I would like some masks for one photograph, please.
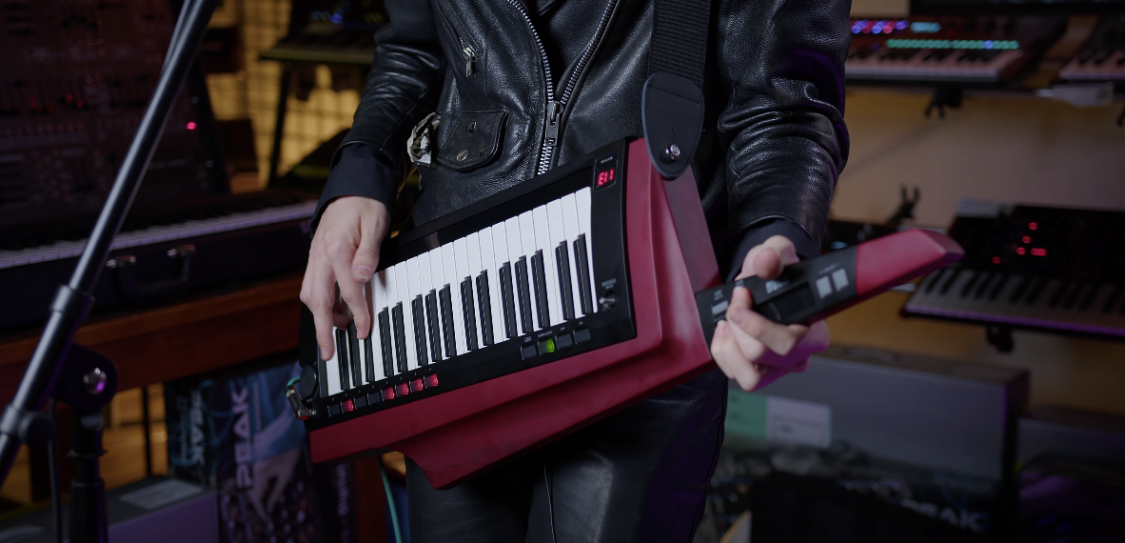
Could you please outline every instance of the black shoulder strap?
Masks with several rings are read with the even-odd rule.
[[[654,21],[650,45],[648,77],[644,86],[642,98],[642,116],[643,128],[651,159],[658,171],[667,178],[676,178],[685,171],[698,145],[702,130],[704,107],[702,87],[710,17],[710,0],[654,0]]]

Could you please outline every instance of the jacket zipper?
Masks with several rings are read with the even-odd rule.
[[[461,39],[462,49],[462,55],[465,61],[465,73],[466,77],[472,76],[474,71],[474,66],[476,59],[475,53],[471,47],[462,40]]]
[[[555,89],[552,84],[552,78],[550,66],[543,43],[523,3],[519,0],[506,0],[520,12],[535,39],[544,73],[546,90],[546,108],[544,137],[541,143],[537,174],[543,174],[549,170],[556,144],[557,145],[562,112],[574,89],[581,74],[593,55],[604,34],[618,0],[611,0],[604,11],[594,38],[579,58],[575,68],[556,100]]]

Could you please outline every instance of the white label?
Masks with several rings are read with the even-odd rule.
[[[831,441],[831,408],[826,405],[771,396],[767,396],[766,434],[768,441],[808,445],[818,447],[828,447]]]

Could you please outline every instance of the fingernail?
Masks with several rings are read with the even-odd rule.
[[[360,266],[355,268],[355,272],[360,276],[364,278],[370,277],[373,273],[370,267],[364,266]]]

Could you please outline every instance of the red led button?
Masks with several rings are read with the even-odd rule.
[[[415,392],[419,392],[424,389],[423,381],[421,378],[410,381],[409,386],[410,391]]]
[[[409,395],[410,389],[407,383],[403,383],[396,386],[396,392],[399,397]]]
[[[382,389],[381,393],[383,401],[387,401],[395,399],[395,392],[393,387],[388,387],[390,388]]]
[[[437,376],[434,373],[433,375],[429,375],[424,378],[425,382],[426,388],[432,388],[438,386],[439,381]]]
[[[350,412],[354,411],[354,405],[353,401],[349,399],[342,402],[342,408],[344,412]]]

